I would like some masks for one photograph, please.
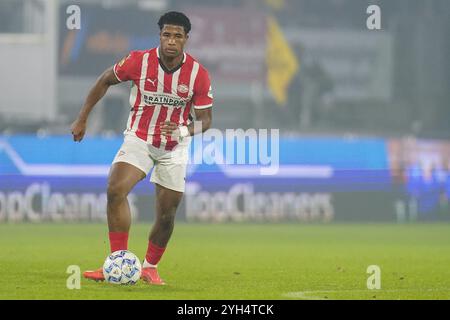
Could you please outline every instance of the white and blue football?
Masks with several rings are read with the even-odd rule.
[[[141,272],[141,264],[137,256],[131,252],[126,250],[120,250],[112,253],[107,257],[104,263],[103,268],[103,273],[106,282],[114,284],[118,284],[127,285],[135,284],[140,278]]]

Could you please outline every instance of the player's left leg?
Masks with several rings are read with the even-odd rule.
[[[148,248],[143,265],[142,278],[152,284],[165,284],[158,275],[156,267],[164,252],[171,236],[174,228],[175,217],[178,206],[182,199],[185,188],[185,181],[188,156],[188,150],[187,145],[180,145],[176,150],[168,152],[153,151],[156,162],[150,181],[154,183],[156,187],[155,214],[155,221],[149,236]]]
[[[155,221],[149,236],[148,248],[143,266],[143,272],[142,276],[144,280],[152,284],[163,285],[164,283],[160,278],[157,271],[157,265],[161,258],[171,237],[174,227],[176,212],[183,195],[183,193],[166,188],[156,183],[156,204]]]
[[[154,224],[149,237],[149,241],[159,247],[166,247],[173,231],[176,213],[176,211],[183,196],[183,192],[178,192],[164,187],[156,183],[156,215]]]

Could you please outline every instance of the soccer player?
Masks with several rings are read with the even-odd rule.
[[[133,51],[121,61],[104,71],[91,89],[77,118],[71,126],[74,141],[81,141],[85,133],[89,113],[100,99],[104,96],[110,86],[127,81],[131,81],[130,103],[131,107],[123,142],[113,161],[108,180],[107,195],[107,217],[111,252],[127,249],[131,218],[127,195],[138,182],[145,177],[154,166],[150,181],[155,183],[156,195],[156,208],[154,225],[149,235],[148,247],[142,269],[142,279],[150,284],[159,285],[165,284],[157,272],[157,265],[166,248],[174,228],[174,222],[176,211],[184,192],[189,143],[192,135],[206,131],[211,126],[213,99],[208,71],[184,50],[192,26],[187,16],[179,12],[168,12],[160,17],[158,24],[160,29],[160,46],[149,50]],[[84,272],[84,277],[98,281],[104,279],[101,267],[97,270]],[[202,125],[193,126],[191,112],[195,114],[196,121]]]

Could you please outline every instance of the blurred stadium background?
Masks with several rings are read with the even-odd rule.
[[[109,166],[120,144],[128,113],[129,86],[124,84],[113,87],[92,114],[88,126],[88,137],[80,144],[72,143],[69,126],[78,113],[89,88],[100,73],[132,50],[149,48],[159,44],[157,18],[168,9],[187,12],[193,24],[188,50],[210,70],[215,94],[214,127],[224,130],[230,128],[280,129],[280,174],[272,176],[244,173],[233,166],[199,165],[189,167],[187,191],[178,219],[192,221],[292,221],[329,223],[343,221],[373,222],[450,221],[450,36],[450,2],[446,0],[253,0],[214,1],[174,0],[92,0],[88,1],[0,0],[0,221],[101,221],[105,219],[106,181]],[[133,214],[143,221],[152,219],[153,187],[147,180],[138,185],[129,197]],[[381,7],[382,30],[368,30],[366,8],[373,3]],[[81,7],[81,30],[67,30],[68,5]]]

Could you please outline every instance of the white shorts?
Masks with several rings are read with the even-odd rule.
[[[182,144],[178,144],[171,152],[163,149],[159,149],[137,137],[129,135],[126,135],[123,143],[116,155],[112,163],[123,162],[128,163],[136,167],[142,171],[147,175],[154,166],[150,181],[156,183],[166,188],[180,192],[185,192],[185,182],[189,145],[190,139],[185,139]]]

